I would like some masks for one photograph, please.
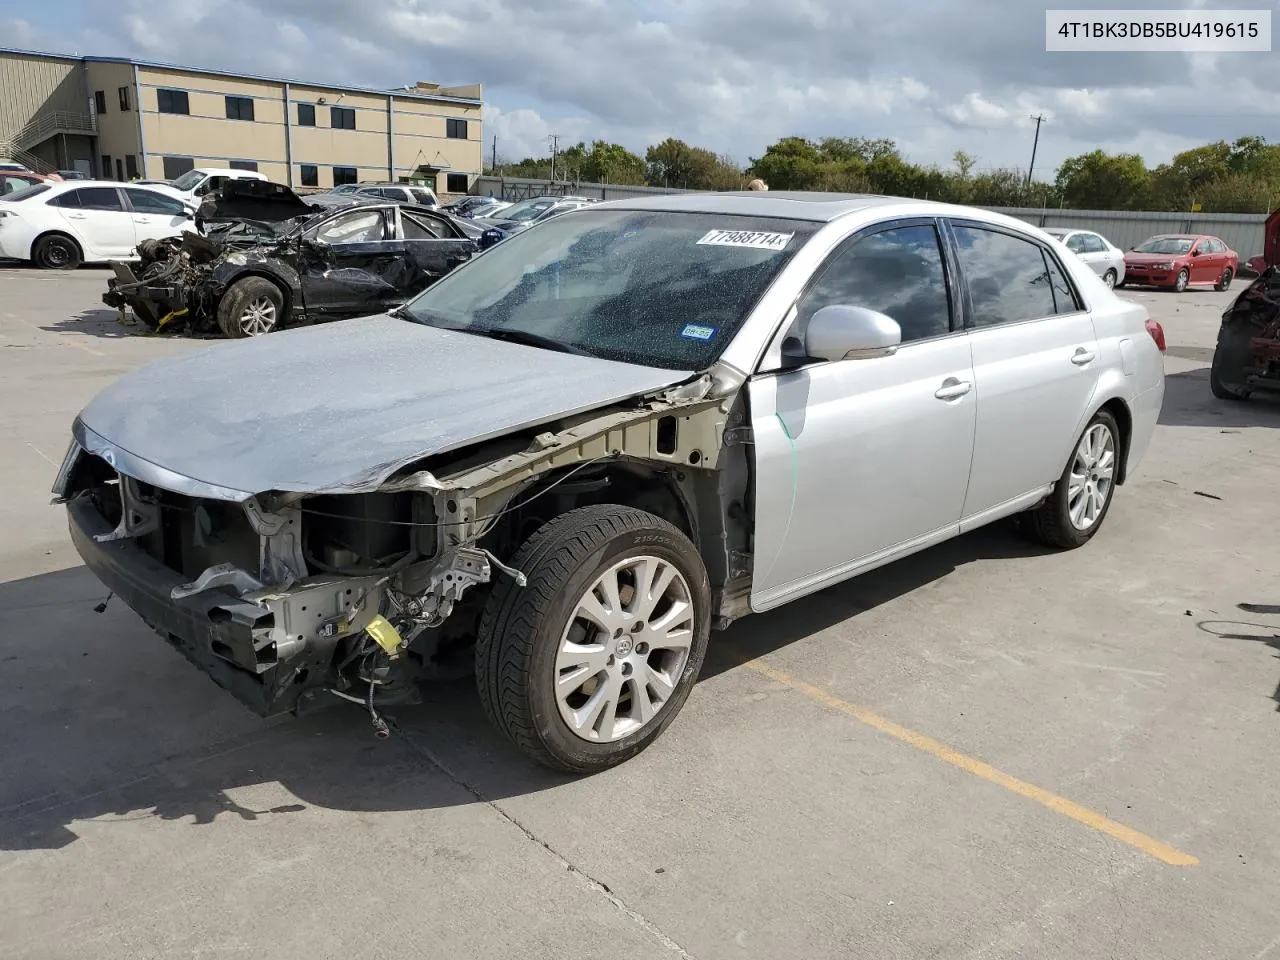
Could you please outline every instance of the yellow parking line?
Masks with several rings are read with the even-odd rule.
[[[1005,773],[976,758],[963,754],[928,736],[909,729],[757,660],[743,663],[751,670],[788,687],[816,702],[853,718],[860,722],[984,780],[998,785],[1135,848],[1171,866],[1191,866],[1199,863],[1197,858],[1058,795]]]

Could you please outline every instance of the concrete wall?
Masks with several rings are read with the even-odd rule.
[[[48,57],[6,53],[0,56],[0,141],[6,140],[41,113],[53,111],[87,114],[89,110],[81,61],[71,58]]]

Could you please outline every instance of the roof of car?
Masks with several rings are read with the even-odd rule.
[[[909,203],[923,203],[905,198],[863,194],[769,191],[743,191],[735,192],[668,194],[604,202],[603,207],[723,214],[738,214],[821,222],[826,222],[849,213],[879,206]],[[940,209],[949,205],[937,204]]]

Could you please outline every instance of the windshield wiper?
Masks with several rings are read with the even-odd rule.
[[[468,331],[495,339],[581,356],[595,356],[589,352],[575,345],[567,343],[536,333],[520,329],[495,327],[497,328],[473,328]]]

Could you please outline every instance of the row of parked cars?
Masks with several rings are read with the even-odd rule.
[[[1203,234],[1163,234],[1154,236],[1124,252],[1100,234],[1092,231],[1050,227],[1045,231],[1060,241],[1080,259],[1086,263],[1111,287],[1121,287],[1127,284],[1166,288],[1181,292],[1194,285],[1211,285],[1218,291],[1228,290],[1240,269],[1239,255],[1217,237]]]

